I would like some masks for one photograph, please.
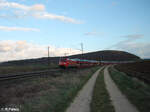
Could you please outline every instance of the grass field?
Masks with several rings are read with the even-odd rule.
[[[7,107],[11,105],[14,105],[18,107],[24,112],[64,112],[72,100],[76,95],[77,93],[82,87],[85,83],[99,67],[95,67],[93,68],[81,69],[77,69],[74,71],[70,71],[62,73],[59,73],[62,75],[58,77],[54,77],[48,76],[28,79],[21,79],[9,84],[3,85],[0,86],[0,106],[2,107],[6,106]]]
[[[133,78],[128,76],[124,73],[120,72],[113,68],[109,68],[110,75],[118,87],[124,95],[126,95],[129,100],[130,101],[135,105],[140,112],[146,112],[150,111],[150,86],[146,84],[145,84],[142,82],[133,77]]]
[[[150,74],[149,76],[150,72],[150,61],[148,60],[141,60],[143,61],[139,61],[132,63],[121,64],[115,65],[115,67],[116,69],[123,72],[132,77],[135,77],[139,79],[140,80],[144,81],[146,83],[150,84]]]
[[[52,64],[54,65],[47,66],[49,65],[29,65],[15,66],[1,66],[0,69],[0,75],[9,74],[19,73],[26,72],[38,71],[43,70],[48,70],[49,69],[58,67],[59,66]]]
[[[110,98],[108,93],[106,89],[106,86],[104,82],[104,70],[102,70],[97,78],[94,89],[92,98],[91,107],[91,112],[115,112],[114,107],[112,106]]]

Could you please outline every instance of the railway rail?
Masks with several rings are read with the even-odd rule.
[[[27,72],[23,73],[11,74],[1,75],[0,78],[0,82],[8,80],[18,79],[23,78],[30,77],[41,76],[50,75],[55,77],[61,75],[57,73],[60,72],[58,73],[65,71],[61,69],[53,69],[51,70],[38,71],[34,72]]]
[[[76,70],[80,70],[80,68],[76,69],[78,68],[69,68],[65,69],[59,68],[53,68],[53,69],[41,71],[31,72],[20,73],[12,74],[8,74],[2,75],[1,73],[0,78],[0,82],[8,81],[9,80],[18,79],[30,77],[43,76],[53,76],[54,77],[61,76],[62,73],[67,72],[75,72]],[[84,69],[83,67],[82,69]]]

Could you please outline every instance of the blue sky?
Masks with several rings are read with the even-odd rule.
[[[27,51],[27,50],[26,47],[32,47],[37,51],[37,55],[39,54],[38,50],[42,48],[46,50],[46,46],[51,46],[52,50],[52,56],[59,55],[63,55],[63,53],[69,52],[69,54],[73,54],[70,51],[78,53],[81,52],[76,49],[80,49],[80,43],[83,42],[85,52],[102,50],[107,49],[111,49],[122,50],[133,53],[143,58],[150,58],[150,51],[148,50],[150,46],[150,35],[149,31],[150,25],[149,19],[150,20],[150,0],[0,0],[0,56],[10,55],[11,58],[13,53],[14,57],[9,59],[13,59],[32,58],[31,52]],[[19,42],[23,42],[12,49],[9,49],[10,45],[18,43]],[[25,44],[27,46],[22,48],[22,50],[16,52],[16,47],[21,47]],[[38,56],[44,56],[47,54],[43,52],[43,55]],[[68,51],[63,49],[72,49]],[[30,55],[23,56],[28,53]],[[2,59],[3,61],[8,59]]]

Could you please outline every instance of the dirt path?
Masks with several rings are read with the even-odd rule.
[[[96,71],[86,84],[84,86],[82,89],[83,90],[80,90],[77,96],[71,104],[69,108],[68,108],[66,112],[90,112],[90,104],[92,97],[93,88],[97,77],[101,69],[97,70],[99,71]]]
[[[108,71],[108,67],[106,67],[104,71],[104,80],[105,78],[106,87],[108,91],[110,96],[116,112],[139,112],[127,99],[120,91],[117,87],[114,82],[109,75]]]

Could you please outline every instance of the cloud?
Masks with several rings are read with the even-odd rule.
[[[133,35],[128,35],[122,36],[122,37],[130,39],[136,39],[143,38],[145,36],[142,34],[131,34]]]
[[[144,35],[142,34],[132,34],[130,35],[120,36],[126,39],[124,40],[119,42],[107,48],[110,49],[111,48],[120,46],[124,44],[131,44],[136,41],[136,40],[144,37]]]
[[[42,4],[37,4],[30,6],[24,5],[14,2],[1,1],[0,4],[0,8],[12,8],[24,10],[29,11],[44,11],[45,10],[45,6]]]
[[[35,44],[25,41],[18,41],[6,40],[2,40],[4,41],[0,41],[0,53],[1,59],[0,57],[0,62],[5,61],[11,60],[28,59],[34,58],[47,57],[47,49],[48,45],[43,45]],[[68,53],[68,55],[77,54],[82,52],[80,50],[76,50],[71,48],[56,48],[55,46],[51,46],[50,44],[50,56],[64,56],[65,53]]]
[[[106,34],[102,32],[91,31],[93,32],[87,32],[83,34],[86,36],[96,36],[94,37],[104,36]]]
[[[149,47],[150,49],[150,43],[138,43],[140,42],[136,43],[138,42],[132,42],[134,43],[130,43],[118,44],[120,45],[116,46],[116,49],[120,50],[124,50],[137,55],[143,58],[150,58],[150,52]]]
[[[97,35],[97,32],[86,32],[85,34],[86,36]]]
[[[136,42],[136,40],[144,37],[144,35],[140,34],[131,34],[133,35],[120,36],[126,38],[126,40],[121,41],[107,48],[108,49],[114,49],[126,51],[137,55],[143,58],[150,58],[150,52],[149,47],[150,49],[150,43],[148,43]]]
[[[14,16],[10,16],[10,14],[9,13],[4,15],[0,15],[1,18],[5,18],[9,17],[8,18],[12,17],[15,18],[15,17],[17,18],[32,17],[43,19],[50,19],[57,20],[70,23],[76,24],[80,24],[84,23],[80,21],[72,18],[70,17],[54,14],[47,12],[45,6],[42,4],[37,4],[30,6],[24,5],[14,2],[10,2],[3,0],[1,0],[0,3],[0,9],[9,9],[11,14]]]
[[[4,42],[0,42],[0,52],[7,52],[13,49],[12,48],[11,46],[13,45],[10,43],[10,41],[5,42],[7,41],[2,41]]]
[[[45,10],[45,6],[41,4],[35,4],[37,5],[32,5],[34,6],[30,7],[30,10],[35,11],[44,11]]]
[[[79,21],[69,17],[57,15],[45,12],[42,12],[38,13],[33,13],[32,16],[36,18],[43,19],[48,19],[59,20],[65,22],[67,22],[77,24],[81,24],[84,22]]]
[[[33,32],[41,31],[38,29],[34,28],[30,28],[16,27],[12,27],[4,26],[0,26],[0,30],[7,31],[35,31]]]

